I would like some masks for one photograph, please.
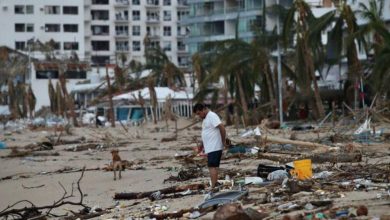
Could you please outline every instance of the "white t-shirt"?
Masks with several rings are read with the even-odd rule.
[[[204,149],[206,154],[215,151],[221,150],[223,149],[223,145],[220,131],[218,127],[217,126],[222,123],[219,117],[215,112],[209,111],[203,121],[202,126],[202,138]]]

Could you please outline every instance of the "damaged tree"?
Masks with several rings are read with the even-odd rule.
[[[62,197],[56,201],[51,205],[41,206],[37,206],[29,200],[22,200],[10,205],[0,212],[0,218],[9,218],[13,217],[14,218],[27,219],[39,217],[52,216],[58,216],[51,213],[53,209],[66,205],[76,206],[80,206],[86,209],[91,209],[83,203],[84,195],[81,190],[80,183],[84,175],[85,166],[82,171],[81,175],[76,184],[77,186],[77,190],[79,193],[80,198],[78,202],[73,202],[75,195],[73,195],[74,191],[74,186],[72,183],[72,190],[70,194],[66,191],[64,186],[59,182],[59,184],[64,191]],[[14,208],[16,205],[26,203],[30,205],[29,207],[19,208]],[[46,212],[42,213],[43,210],[46,210]]]

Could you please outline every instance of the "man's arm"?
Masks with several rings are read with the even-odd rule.
[[[219,130],[221,135],[221,139],[224,147],[226,147],[226,131],[224,126],[222,123],[217,126]]]

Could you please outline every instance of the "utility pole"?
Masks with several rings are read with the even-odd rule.
[[[282,77],[281,60],[280,41],[280,14],[278,10],[277,19],[277,33],[279,38],[277,44],[277,67],[278,75],[277,73],[278,83],[278,95],[279,111],[279,115],[280,125],[284,124],[283,123],[283,113],[282,94]],[[277,0],[277,5],[279,5],[279,0]]]

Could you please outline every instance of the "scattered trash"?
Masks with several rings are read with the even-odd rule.
[[[264,178],[267,178],[269,174],[270,173],[271,173],[277,170],[282,170],[286,169],[284,167],[276,166],[271,166],[267,165],[259,164],[257,170],[257,176]]]
[[[272,173],[268,174],[267,179],[267,180],[272,181],[278,180],[282,180],[286,178],[289,178],[289,175],[287,171],[283,170],[278,170],[274,171]]]
[[[237,191],[233,190],[234,191],[223,192],[217,193],[219,194],[212,195],[204,202],[197,207],[201,209],[216,205],[220,205],[233,202],[238,200],[242,198],[244,196],[248,194],[248,192],[246,191],[240,191],[242,190]]]
[[[329,177],[333,174],[333,172],[327,171],[323,171],[319,173],[315,173],[313,176],[314,179],[325,179]]]
[[[294,169],[290,171],[291,174],[297,178],[301,180],[303,180],[308,179],[312,177],[312,166],[310,158],[305,160],[298,160],[293,162],[294,165]]]
[[[263,183],[263,179],[259,177],[245,177],[245,184],[254,184],[254,185]]]
[[[7,148],[6,147],[6,143],[2,141],[0,141],[0,150],[3,149]]]

